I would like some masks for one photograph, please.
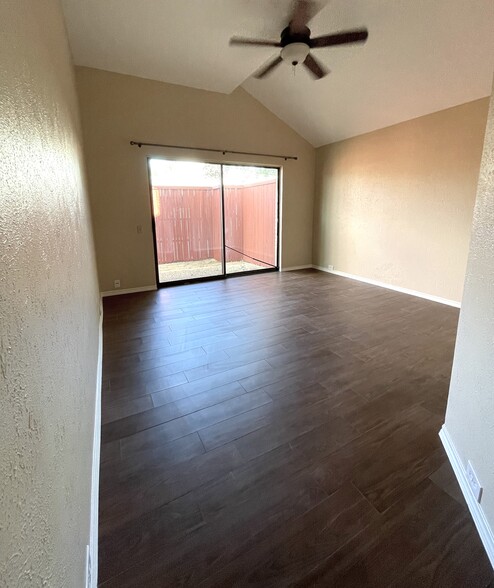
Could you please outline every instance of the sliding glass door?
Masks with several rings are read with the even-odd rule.
[[[221,193],[221,165],[196,162],[172,161],[158,159],[150,159],[149,164],[152,198],[158,283],[166,283],[191,280],[208,277],[220,276],[224,274],[223,258],[222,200]]]
[[[278,169],[274,168],[233,165],[223,165],[223,172],[226,274],[277,267],[277,232],[278,196]]]
[[[159,284],[168,284],[278,268],[278,208],[279,168],[216,164],[158,159],[149,159],[149,172],[152,200],[157,276]]]

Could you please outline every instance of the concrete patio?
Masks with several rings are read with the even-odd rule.
[[[221,262],[213,258],[203,260],[184,262],[176,262],[164,264],[159,264],[159,279],[160,283],[171,282],[183,280],[189,280],[204,277],[218,276],[222,274],[222,266]],[[260,264],[256,264],[244,261],[233,261],[226,263],[226,268],[227,274],[237,273],[262,269],[266,267]]]

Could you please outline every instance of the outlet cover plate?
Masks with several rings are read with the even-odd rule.
[[[114,288],[116,289],[120,288],[121,284],[120,285],[120,280],[114,280]]]
[[[328,265],[327,268],[329,271],[333,271],[334,269],[334,265]]]
[[[470,487],[473,493],[476,500],[480,503],[482,495],[483,488],[480,484],[476,474],[470,461],[468,461],[467,468],[467,476]]]

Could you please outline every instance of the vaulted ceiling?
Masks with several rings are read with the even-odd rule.
[[[314,36],[365,25],[370,32],[366,45],[338,47],[315,50],[318,57],[332,72],[326,77],[315,82],[303,68],[294,71],[285,63],[263,80],[253,79],[252,74],[278,51],[268,47],[232,47],[227,43],[232,35],[277,39],[289,19],[292,0],[63,0],[70,42],[76,64],[228,94],[241,86],[315,146],[357,135],[489,95],[494,67],[494,2],[487,0],[326,0],[319,2],[319,11],[309,24]]]

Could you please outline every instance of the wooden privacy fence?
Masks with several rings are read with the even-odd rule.
[[[221,192],[220,188],[204,187],[175,187],[153,186],[152,190],[156,232],[156,239],[159,264],[202,260],[213,258],[221,262],[222,249]],[[273,180],[246,186],[224,186],[225,210],[225,238],[227,261],[252,261],[251,257],[261,260],[271,265],[276,265],[277,198],[277,182]]]

